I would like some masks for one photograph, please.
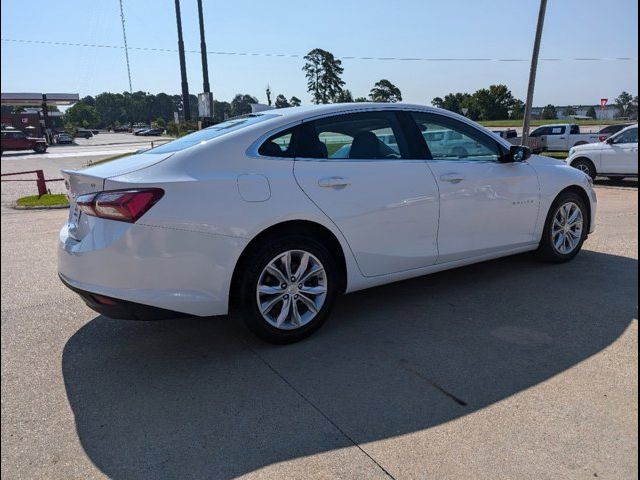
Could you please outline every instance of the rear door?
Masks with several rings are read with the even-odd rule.
[[[423,142],[425,157],[438,183],[440,199],[440,216],[438,242],[439,250],[439,264],[501,252],[535,243],[534,231],[540,209],[540,196],[538,179],[535,170],[527,163],[502,163],[500,159],[504,152],[496,139],[463,122],[436,113],[412,112],[410,115],[421,135],[414,143]],[[431,132],[442,132],[444,129],[456,133],[446,138],[464,138],[464,142],[478,146],[461,156],[455,147],[459,140],[450,147],[440,144],[431,152]]]
[[[335,115],[303,123],[296,132],[294,172],[297,182],[310,199],[334,222],[343,234],[352,250],[361,271],[366,276],[378,276],[432,265],[438,260],[437,237],[439,211],[437,183],[423,159],[414,159],[401,130],[399,118],[392,110]]]

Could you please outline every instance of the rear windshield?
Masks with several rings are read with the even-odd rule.
[[[213,126],[190,134],[167,143],[156,148],[151,149],[143,152],[157,154],[170,153],[183,150],[193,146],[223,135],[278,116],[274,114],[250,114],[223,122]]]

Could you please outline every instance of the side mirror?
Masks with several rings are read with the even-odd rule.
[[[517,163],[526,161],[527,159],[531,157],[531,151],[528,147],[515,145],[510,147],[509,153],[506,157],[506,163]]]
[[[605,143],[612,145],[610,144],[614,144],[615,140],[614,138],[610,137],[609,137],[605,140],[607,142]]]

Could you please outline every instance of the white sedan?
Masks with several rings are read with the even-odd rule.
[[[239,307],[250,330],[270,342],[287,343],[306,337],[323,324],[339,294],[527,251],[537,251],[544,260],[563,263],[575,257],[595,225],[596,197],[589,176],[555,159],[530,155],[527,148],[512,145],[464,117],[439,109],[413,105],[369,103],[315,106],[275,110],[232,119],[145,152],[78,171],[64,171],[71,202],[69,218],[59,234],[59,277],[96,311],[115,318],[152,319],[182,315],[210,316],[227,314],[231,302]],[[447,137],[479,146],[462,156],[437,144],[440,154],[434,159],[428,141],[428,132],[452,131]]]
[[[602,142],[583,145],[572,148],[566,161],[569,165],[581,170],[594,179],[598,176],[603,176],[614,178],[638,177],[638,124],[627,127]]]

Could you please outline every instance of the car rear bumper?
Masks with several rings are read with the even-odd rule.
[[[79,295],[88,307],[100,314],[113,319],[140,320],[160,320],[174,318],[188,317],[188,314],[150,306],[100,295],[79,289],[75,287],[65,280],[63,275],[59,273],[59,278],[64,285]]]
[[[80,294],[88,305],[96,311],[115,318],[146,318],[147,314],[141,306],[153,307],[162,318],[175,317],[178,313],[200,316],[223,315],[227,313],[230,283],[235,263],[246,242],[244,239],[182,230],[119,222],[90,217],[91,228],[80,241],[70,236],[68,223],[61,229],[58,246],[58,272],[65,285]]]

